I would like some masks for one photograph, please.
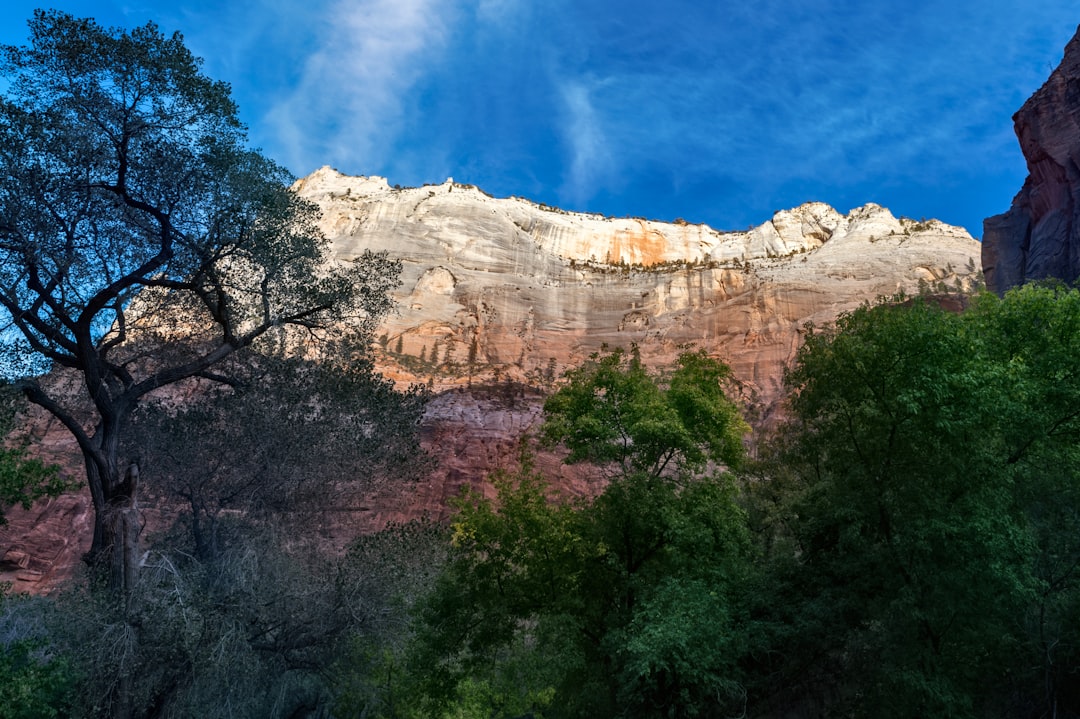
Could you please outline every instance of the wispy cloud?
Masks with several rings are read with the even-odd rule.
[[[567,153],[567,165],[560,192],[565,202],[580,208],[604,185],[610,180],[615,163],[613,155],[608,143],[602,118],[593,107],[590,84],[582,81],[566,81],[559,86],[563,115],[561,130]]]
[[[206,57],[208,74],[232,82],[254,144],[301,174],[327,162],[353,174],[378,172],[408,185],[455,176],[490,189],[601,212],[691,219],[731,227],[764,221],[770,212],[816,198],[845,209],[872,200],[912,216],[932,215],[976,229],[984,216],[1003,210],[1022,182],[1024,167],[1012,130],[1011,115],[1046,78],[1077,26],[1076,0],[912,0],[902,4],[843,0],[759,0],[731,3],[690,0],[622,0],[617,4],[585,0],[265,0],[261,2],[56,0],[70,9],[90,6],[104,23],[130,25],[154,18],[164,30],[181,29],[195,52]],[[0,3],[0,35],[20,41],[32,3],[27,0]]]
[[[368,172],[385,164],[392,149],[401,117],[403,97],[423,75],[443,45],[454,4],[435,0],[340,0],[331,6],[322,20],[316,36],[317,46],[303,60],[303,69],[294,88],[270,109],[265,120],[276,134],[284,162],[295,172],[303,173],[328,162],[354,172]]]
[[[522,0],[477,0],[476,11],[477,18],[481,23],[494,26],[501,26],[508,22],[521,11]]]
[[[766,208],[777,209],[811,199],[854,198],[856,202],[881,201],[882,188],[958,186],[979,173],[987,158],[1007,156],[1014,146],[1009,116],[1041,80],[1032,81],[1030,50],[1039,35],[1061,20],[996,4],[918,2],[911,8],[837,0],[805,5],[784,0],[763,0],[721,17],[688,2],[669,5],[662,14],[620,21],[599,17],[575,19],[583,29],[574,36],[588,49],[563,53],[561,71],[568,77],[603,76],[604,83],[568,83],[564,90],[566,136],[574,138],[570,181],[577,197],[598,196],[643,168],[665,168],[688,186],[714,185],[737,189],[740,198],[717,197],[711,213],[735,210],[726,222],[739,225],[739,212],[751,211],[750,221],[761,221]],[[587,169],[599,146],[624,173]],[[818,187],[819,197],[797,197],[808,187]],[[1035,77],[1045,77],[1051,63],[1044,60]],[[657,187],[657,195],[677,193],[674,181],[671,188]],[[1062,45],[1076,25],[1063,27]],[[1065,5],[1048,2],[1060,16]]]

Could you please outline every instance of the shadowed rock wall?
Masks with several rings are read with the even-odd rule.
[[[1073,284],[1080,276],[1080,33],[1066,45],[1063,59],[1044,85],[1030,97],[1013,117],[1015,130],[1030,173],[1008,212],[985,219],[982,252],[983,268],[988,288],[1000,294],[1029,280],[1058,278]]]

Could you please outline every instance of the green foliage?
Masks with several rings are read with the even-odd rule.
[[[6,586],[0,584],[0,719],[49,719],[70,716],[75,704],[76,675],[69,657],[57,651],[34,616],[36,608],[29,597],[8,595]]]
[[[738,661],[749,645],[740,593],[750,574],[751,543],[729,479],[705,476],[676,483],[641,471],[613,480],[595,501],[560,500],[525,455],[517,473],[497,475],[495,501],[468,492],[460,503],[453,527],[451,560],[422,611],[410,651],[409,671],[415,684],[415,710],[426,716],[515,716],[529,712],[543,717],[648,716],[708,716],[739,707],[743,695]]]
[[[410,648],[409,664],[419,683],[420,706],[441,714],[457,704],[461,684],[471,678],[482,679],[489,689],[513,683],[506,676],[515,674],[526,643],[518,634],[518,622],[535,614],[538,607],[546,607],[557,616],[563,603],[571,600],[575,569],[582,563],[573,557],[583,549],[575,534],[576,513],[569,503],[548,503],[546,482],[525,462],[516,475],[500,474],[493,479],[499,494],[498,506],[469,491],[458,502],[459,513],[452,526],[450,562],[438,580],[435,591],[422,608],[419,640]],[[532,672],[517,692],[501,690],[502,703],[525,704],[533,694],[543,695],[550,689]]]
[[[1002,298],[989,294],[980,297],[970,314],[973,325],[987,340],[983,353],[997,370],[996,377],[1001,389],[991,413],[998,422],[1002,462],[1012,477],[1015,502],[1023,510],[1032,549],[1027,558],[1026,577],[1031,595],[1022,617],[1021,656],[1026,670],[1021,673],[1023,696],[1049,714],[1054,711],[1080,713],[1080,692],[1074,678],[1080,670],[1080,507],[1080,323],[1080,291],[1053,283],[1013,289]]]
[[[419,606],[406,651],[357,651],[354,665],[366,666],[366,704],[355,692],[347,706],[388,716],[488,717],[709,716],[743,707],[740,659],[752,645],[742,592],[750,580],[753,549],[731,479],[704,472],[710,462],[738,463],[742,458],[745,424],[723,392],[729,369],[701,353],[683,354],[675,371],[664,381],[647,373],[637,357],[616,349],[567,374],[569,382],[549,399],[544,430],[548,442],[566,442],[573,459],[617,464],[622,470],[596,499],[571,501],[556,495],[525,450],[517,472],[494,475],[495,500],[467,491],[457,503],[448,561],[430,595]]]
[[[5,525],[4,506],[19,505],[28,510],[35,500],[47,496],[57,496],[71,486],[62,479],[57,466],[47,464],[40,459],[27,455],[27,445],[0,446],[0,526]],[[0,442],[7,442],[11,429],[17,398],[9,385],[0,384]]]
[[[30,641],[20,641],[0,648],[0,719],[48,719],[67,716],[73,701],[75,685],[69,662],[65,658],[39,654],[42,648],[38,643]]]
[[[670,471],[700,471],[710,460],[737,467],[743,456],[742,436],[749,430],[734,404],[724,394],[724,382],[730,378],[730,369],[701,352],[683,354],[674,373],[666,381],[649,374],[636,353],[617,349],[604,354],[594,354],[583,366],[565,373],[568,382],[545,402],[546,421],[541,433],[548,444],[564,443],[570,450],[567,462],[587,461],[602,465],[615,463],[626,473],[642,471],[658,476]]]
[[[43,660],[34,655],[38,648],[34,643],[19,642],[0,650],[0,719],[44,719],[67,716],[74,688],[74,684],[67,662],[61,658]]]
[[[588,534],[598,551],[583,573],[582,593],[593,600],[585,607],[591,633],[601,637],[599,657],[608,671],[614,672],[613,692],[618,713],[628,716],[710,716],[726,712],[737,713],[742,694],[742,673],[738,663],[753,641],[741,594],[751,576],[752,551],[742,510],[736,504],[734,491],[727,478],[702,477],[679,486],[659,479],[639,475],[612,483],[590,508]]]
[[[4,506],[19,505],[28,510],[36,499],[48,496],[57,496],[71,486],[61,478],[56,465],[48,465],[38,458],[28,456],[25,448],[14,448],[0,448],[0,526],[6,523],[3,511]]]
[[[964,314],[951,314],[920,298],[861,308],[841,317],[832,331],[811,330],[789,375],[791,420],[781,428],[758,468],[767,480],[750,484],[751,515],[767,537],[774,596],[783,596],[790,606],[769,611],[787,648],[786,684],[816,684],[834,708],[861,716],[979,716],[988,711],[1018,712],[1078,708],[1066,676],[1077,670],[1077,636],[1064,617],[1076,617],[1078,552],[1076,513],[1080,472],[1076,447],[1080,413],[1080,293],[1061,287],[1025,287],[1000,298],[982,294]]]

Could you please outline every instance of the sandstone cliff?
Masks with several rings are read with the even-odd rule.
[[[1013,116],[1015,130],[1030,174],[1006,213],[984,220],[982,260],[987,286],[999,294],[1026,281],[1055,277],[1071,283],[1080,278],[1080,190],[1080,31],[1066,46],[1063,59],[1044,85]]]
[[[707,226],[570,213],[519,199],[495,199],[476,188],[453,183],[409,189],[391,189],[383,178],[347,177],[325,167],[296,184],[300,194],[318,203],[324,212],[323,227],[341,257],[350,258],[365,249],[386,250],[405,263],[398,310],[381,328],[380,356],[385,370],[405,381],[430,381],[437,389],[495,379],[512,379],[542,386],[604,345],[637,345],[648,363],[663,366],[688,346],[702,347],[728,361],[748,390],[769,404],[778,397],[783,365],[793,357],[805,322],[828,323],[840,312],[877,297],[926,287],[969,290],[976,279],[978,244],[962,228],[898,218],[872,203],[844,215],[820,202],[777,213],[763,225],[743,232],[719,232]]]
[[[768,412],[778,401],[784,367],[795,354],[805,322],[829,323],[841,312],[897,291],[971,289],[977,278],[978,243],[961,228],[894,217],[887,209],[870,204],[844,215],[819,202],[777,213],[764,225],[742,232],[720,232],[706,226],[569,213],[520,199],[496,199],[473,187],[452,183],[408,189],[392,189],[383,178],[347,177],[325,167],[296,184],[299,192],[323,208],[323,228],[345,261],[366,249],[385,250],[405,263],[397,312],[382,325],[377,351],[383,372],[403,382],[428,382],[437,393],[423,427],[425,445],[440,463],[430,476],[395,493],[374,494],[326,522],[327,535],[342,545],[355,533],[424,514],[437,519],[446,516],[447,502],[464,484],[477,485],[491,469],[513,463],[519,438],[533,430],[541,419],[542,395],[563,372],[603,346],[638,346],[649,365],[662,367],[688,346],[701,347],[730,363],[748,395]],[[88,544],[89,498],[82,492],[25,511],[11,510],[9,525],[0,529],[0,581],[13,580],[16,590],[45,591],[72,574]],[[537,464],[567,492],[580,495],[595,487],[587,470],[561,465],[557,454],[541,453]],[[69,436],[54,423],[45,422],[33,430],[48,443],[47,451],[77,476],[80,461]]]

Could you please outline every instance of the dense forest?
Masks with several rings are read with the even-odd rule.
[[[581,717],[1077,717],[1080,706],[1080,290],[1053,283],[974,295],[963,312],[946,311],[929,295],[881,299],[807,332],[788,372],[783,420],[751,428],[752,414],[727,366],[704,350],[687,350],[672,368],[647,368],[633,348],[602,351],[558,379],[546,401],[541,431],[523,439],[516,468],[491,476],[496,494],[463,493],[448,525],[418,521],[357,538],[342,552],[327,551],[322,517],[378,484],[402,493],[439,458],[424,456],[417,432],[429,392],[397,389],[375,371],[371,346],[400,267],[383,254],[334,263],[312,207],[291,194],[285,170],[248,148],[226,85],[207,79],[179,36],[165,37],[152,25],[127,32],[55,12],[38,12],[31,22],[31,46],[2,48],[5,93],[0,108],[0,290],[4,370],[0,509],[73,488],[15,430],[28,403],[58,419],[77,439],[96,516],[84,573],[63,592],[43,598],[0,593],[0,718],[63,717]],[[563,497],[532,461],[538,445],[595,467],[602,479],[588,498]],[[169,526],[141,535],[140,504],[168,508]]]

